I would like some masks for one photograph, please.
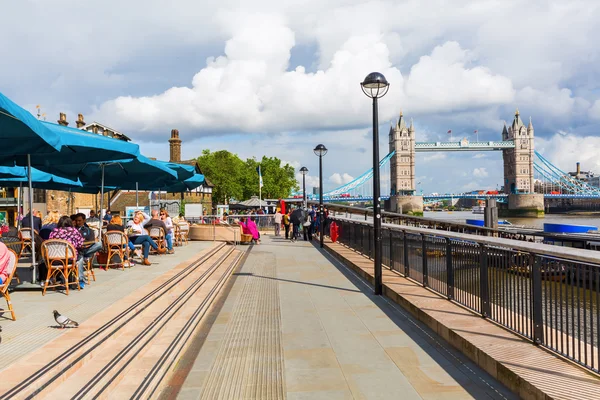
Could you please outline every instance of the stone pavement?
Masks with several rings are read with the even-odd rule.
[[[204,341],[178,394],[180,399],[284,399],[486,399],[517,398],[511,392],[448,345],[445,341],[386,298],[374,296],[370,287],[356,275],[311,244],[301,241],[294,243],[265,235],[261,245],[254,246],[246,262],[235,278],[233,286],[207,335],[196,339]]]
[[[213,242],[191,242],[187,245],[177,247],[174,255],[151,256],[152,266],[137,265],[124,271],[120,269],[111,269],[107,271],[95,269],[96,281],[87,286],[82,291],[71,290],[68,296],[63,293],[50,290],[43,297],[40,291],[17,291],[10,294],[18,321],[9,320],[10,314],[5,314],[0,319],[2,342],[0,346],[0,369],[4,368],[25,355],[63,334],[65,330],[51,328],[56,325],[52,315],[52,310],[56,310],[80,323],[84,321],[175,267],[183,261],[193,258],[202,250],[213,246]]]

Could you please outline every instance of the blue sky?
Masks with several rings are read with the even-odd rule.
[[[316,182],[317,160],[311,149],[320,142],[330,148],[323,167],[328,189],[362,174],[371,165],[370,102],[360,91],[359,82],[373,70],[383,72],[391,83],[389,94],[380,101],[381,155],[387,152],[387,131],[402,109],[405,116],[414,118],[418,141],[448,139],[447,130],[452,129],[454,138],[470,137],[477,128],[481,140],[500,139],[503,121],[511,122],[517,106],[525,120],[532,116],[538,150],[564,170],[572,170],[576,161],[582,162],[583,168],[600,172],[600,126],[598,26],[600,3],[592,0],[556,1],[528,0],[430,1],[283,1],[259,0],[246,4],[229,0],[214,2],[181,0],[168,7],[158,0],[106,1],[99,3],[62,0],[54,3],[28,0],[5,4],[0,19],[0,33],[4,38],[0,68],[0,91],[33,112],[37,103],[53,122],[65,111],[73,125],[78,113],[126,133],[142,146],[143,152],[150,157],[168,158],[167,140],[171,129],[179,128],[185,158],[197,157],[204,148],[214,150],[227,149],[245,157],[277,156],[296,167],[309,167],[308,186]],[[417,156],[417,179],[423,192],[453,192],[483,188],[494,189],[502,180],[502,162],[500,153],[471,154],[441,153]]]

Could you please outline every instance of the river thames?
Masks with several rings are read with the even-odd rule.
[[[514,225],[543,229],[543,223],[556,223],[582,225],[588,225],[600,227],[600,215],[578,215],[556,214],[546,214],[544,218],[500,218],[500,220],[507,220]],[[464,223],[466,219],[478,219],[483,220],[483,214],[474,214],[470,211],[452,211],[431,212],[424,212],[424,217],[439,220],[446,220]]]

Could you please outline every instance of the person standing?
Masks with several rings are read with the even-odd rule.
[[[313,219],[310,213],[305,213],[305,219],[303,223],[303,236],[305,241],[312,241],[312,229]]]
[[[305,221],[305,214],[303,210],[299,207],[292,211],[292,212],[290,216],[290,220],[292,224],[292,235],[291,240],[294,241],[298,238],[300,225]]]
[[[279,209],[277,209],[275,214],[274,216],[275,232],[275,236],[280,236],[281,226],[283,216],[282,215]]]
[[[290,217],[289,219],[289,216],[290,212],[288,211],[287,213],[283,215],[282,219],[285,231],[285,239],[289,239]]]

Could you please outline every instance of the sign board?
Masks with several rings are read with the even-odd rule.
[[[150,214],[150,211],[149,206],[138,206],[140,207],[132,206],[128,206],[125,211],[126,213],[126,219],[128,220],[132,219],[135,212],[139,210],[145,212],[146,214]]]
[[[199,218],[203,216],[203,208],[202,204],[194,203],[188,203],[190,204],[185,204],[185,217],[188,218]]]
[[[227,205],[217,205],[217,215],[221,218],[223,217],[223,213],[226,212],[228,215],[229,213],[229,206]]]

